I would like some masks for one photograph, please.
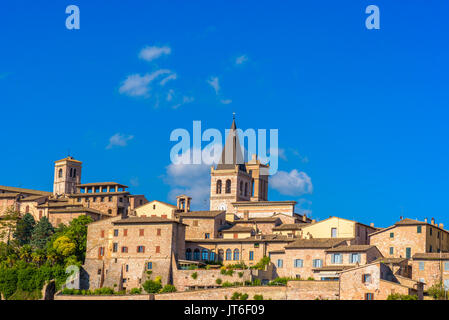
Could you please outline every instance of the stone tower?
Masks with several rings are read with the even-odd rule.
[[[231,202],[244,201],[249,201],[251,198],[251,175],[247,172],[239,139],[236,129],[235,119],[234,118],[222,153],[221,158],[216,168],[211,167],[210,210],[223,210],[230,214],[236,213],[234,208]]]
[[[59,195],[76,193],[76,187],[81,181],[81,174],[82,162],[77,160],[70,156],[66,157],[66,158],[56,161],[55,162],[54,182],[53,195]]]

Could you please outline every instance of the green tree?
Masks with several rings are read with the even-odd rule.
[[[22,245],[29,244],[31,240],[32,233],[35,225],[35,221],[33,217],[30,213],[26,213],[22,218],[18,220],[15,230],[14,234],[14,238],[18,240],[19,244]]]
[[[159,281],[147,280],[142,286],[147,293],[152,293],[154,294],[159,292],[162,288],[161,282]]]
[[[38,249],[42,249],[45,247],[47,242],[49,238],[54,232],[54,230],[48,219],[46,217],[42,217],[36,225],[32,233],[31,244],[34,248]]]
[[[20,213],[16,211],[11,207],[9,207],[4,214],[0,218],[0,240],[6,240],[6,243],[9,244],[15,232],[18,220],[20,219]]]

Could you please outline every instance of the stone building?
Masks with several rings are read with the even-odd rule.
[[[449,253],[445,252],[445,253],[439,252],[441,253],[417,253],[413,255],[411,263],[412,267],[412,278],[417,281],[422,282],[425,290],[436,284],[440,284],[444,285],[445,290],[449,290]]]
[[[448,231],[444,230],[442,224],[437,225],[432,218],[431,223],[420,221],[401,217],[401,219],[392,226],[380,230],[369,234],[370,244],[376,245],[384,257],[391,257],[412,259],[411,258],[415,253],[449,252],[449,235]]]

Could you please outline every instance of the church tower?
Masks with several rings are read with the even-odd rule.
[[[55,162],[54,182],[53,195],[59,195],[76,193],[76,187],[81,181],[81,174],[82,162],[77,160],[70,156],[66,157],[66,158],[56,161]]]
[[[223,147],[221,158],[215,169],[212,165],[211,169],[210,210],[225,210],[229,215],[237,212],[231,203],[241,201],[250,201],[251,197],[251,175],[247,172],[241,147],[236,129],[237,129],[234,118],[224,148]]]

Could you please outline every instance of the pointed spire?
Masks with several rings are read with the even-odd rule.
[[[233,112],[233,119],[229,133],[228,137],[226,139],[225,145],[222,151],[221,158],[217,166],[217,170],[224,169],[232,169],[238,164],[241,171],[246,171],[244,160],[242,153],[242,149],[240,145],[239,138],[237,132],[237,128],[235,120],[235,112]]]

